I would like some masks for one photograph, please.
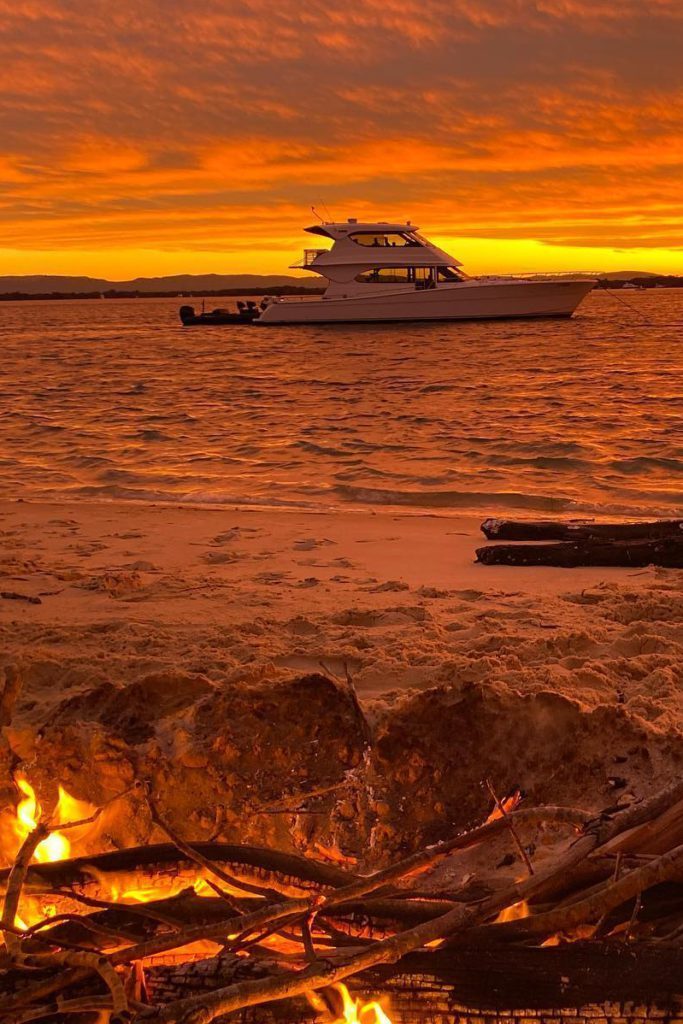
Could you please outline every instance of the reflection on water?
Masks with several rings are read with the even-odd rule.
[[[0,489],[5,497],[119,498],[324,506],[383,505],[468,509],[584,510],[673,514],[683,513],[683,290],[627,293],[648,323],[606,293],[591,294],[572,321],[553,321],[381,326],[182,329],[177,318],[178,299],[0,303],[2,446],[0,453]]]

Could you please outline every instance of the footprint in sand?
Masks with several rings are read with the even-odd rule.
[[[314,623],[302,616],[298,616],[286,622],[285,627],[292,635],[301,636],[319,635],[320,629]]]
[[[263,534],[264,531],[258,528],[236,526],[218,534],[209,542],[214,546],[221,546],[237,539],[251,539]]]
[[[106,592],[112,597],[117,598],[124,597],[141,589],[144,585],[139,572],[135,571],[117,571],[107,571],[98,576],[91,577],[79,585],[81,589]]]
[[[91,541],[78,544],[73,544],[67,545],[67,550],[72,551],[81,558],[86,558],[102,551],[107,550],[108,546],[98,541]]]
[[[432,599],[443,599],[452,596],[453,592],[446,590],[441,590],[437,588],[429,586],[422,586],[415,592],[421,597]]]
[[[386,626],[406,624],[424,623],[431,620],[431,614],[422,606],[405,606],[401,605],[387,608],[383,610],[371,610],[349,609],[337,615],[332,616],[330,622],[341,625],[354,625],[368,627]]]
[[[319,547],[330,546],[335,545],[336,542],[328,539],[305,538],[295,541],[293,546],[295,550],[305,551],[309,551]]]
[[[292,575],[288,572],[270,571],[272,572],[264,572],[256,574],[253,581],[270,585],[274,585],[286,583],[290,585],[287,579]]]
[[[235,563],[243,559],[245,556],[234,551],[228,552],[222,552],[208,551],[202,556],[201,560],[205,563],[211,565],[219,565]]]
[[[295,654],[279,656],[273,659],[274,663],[280,667],[290,668],[296,671],[309,672],[324,672],[328,675],[346,678],[348,674],[355,674],[360,670],[363,664],[362,660],[353,656],[344,658],[337,655],[330,655],[310,656]]]
[[[215,546],[220,546],[229,543],[239,537],[240,533],[239,528],[236,527],[218,534],[209,542]]]
[[[373,593],[381,593],[406,591],[410,589],[408,584],[401,581],[392,580],[372,586],[359,588],[362,590]]]
[[[465,590],[453,590],[452,595],[466,601],[475,602],[487,596],[484,592],[472,589],[467,589]]]

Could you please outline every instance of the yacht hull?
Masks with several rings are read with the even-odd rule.
[[[348,297],[312,299],[281,299],[270,304],[254,322],[258,326],[285,324],[311,324],[415,321],[569,317],[593,286],[593,281],[474,281],[425,290],[385,288],[381,293]]]

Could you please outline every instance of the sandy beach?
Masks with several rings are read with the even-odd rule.
[[[223,806],[225,836],[240,823],[241,838],[297,847],[373,848],[377,859],[480,817],[490,802],[482,781],[492,777],[502,791],[519,784],[534,798],[601,807],[611,796],[641,795],[677,768],[683,755],[680,690],[683,607],[680,572],[674,570],[516,569],[476,565],[473,551],[483,540],[476,517],[360,512],[326,514],[162,505],[5,502],[0,508],[2,592],[37,599],[40,604],[5,596],[0,602],[2,647],[6,678],[22,678],[8,736],[12,748],[43,786],[54,784],[51,750],[60,759],[62,782],[97,804],[141,772],[157,778],[170,814],[205,835],[217,805]],[[117,845],[149,835],[149,824],[120,816],[108,841]],[[259,816],[254,808],[283,805],[293,813]]]
[[[362,512],[314,513],[157,505],[0,503],[3,591],[39,599],[39,603],[5,599],[0,606],[10,653],[21,655],[21,647],[45,637],[44,653],[68,661],[87,640],[99,623],[116,624],[118,631],[165,632],[164,652],[149,658],[148,667],[201,667],[201,651],[213,629],[222,658],[220,679],[268,665],[285,670],[318,671],[321,660],[336,671],[345,658],[360,695],[373,698],[389,691],[437,684],[454,655],[472,659],[468,679],[480,658],[487,657],[489,674],[498,679],[505,660],[514,653],[520,672],[547,658],[548,677],[517,681],[522,690],[549,684],[563,691],[562,666],[568,657],[585,678],[572,674],[570,694],[590,704],[613,698],[626,684],[609,662],[637,656],[676,661],[683,606],[679,591],[680,573],[674,570],[482,566],[475,562],[475,548],[484,545],[480,517]],[[114,660],[136,659],[135,645],[118,644]],[[647,696],[647,683],[624,694],[627,702]],[[586,675],[591,663],[600,663],[600,677]],[[204,669],[211,675],[217,667],[207,662]],[[519,643],[536,645],[522,652]]]

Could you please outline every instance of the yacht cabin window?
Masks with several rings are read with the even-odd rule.
[[[360,283],[379,284],[391,284],[412,282],[414,279],[413,272],[413,268],[403,267],[384,267],[367,270],[357,275],[356,281]]]
[[[393,232],[389,233],[381,232],[354,232],[348,236],[357,244],[368,247],[392,247],[421,246],[423,243],[416,234],[408,232]]]
[[[409,283],[414,284],[418,288],[427,288],[435,286],[436,281],[443,281],[454,282],[463,280],[463,276],[456,268],[448,267],[382,267],[367,270],[357,275],[355,279],[358,283],[381,284],[394,284]]]

